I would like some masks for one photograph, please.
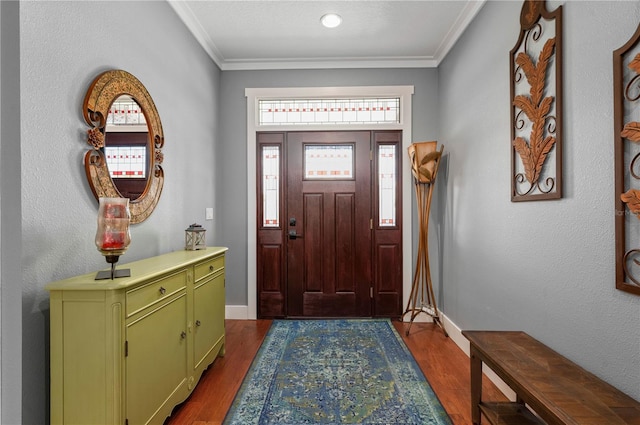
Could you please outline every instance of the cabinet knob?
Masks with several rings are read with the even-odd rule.
[[[199,327],[200,325],[201,327],[201,323],[200,320],[196,320],[195,325]]]
[[[212,265],[210,265],[209,268],[210,271],[213,271],[214,270],[214,266]]]
[[[160,294],[163,295],[165,294],[166,290],[164,287],[160,287],[159,290]]]
[[[186,332],[184,331],[182,331],[180,335],[181,337],[181,339],[185,339],[186,337]]]

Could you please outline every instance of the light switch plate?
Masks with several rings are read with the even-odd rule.
[[[213,208],[206,208],[205,211],[205,219],[208,220],[213,220]]]

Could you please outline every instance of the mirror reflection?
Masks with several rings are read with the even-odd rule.
[[[109,109],[105,129],[105,135],[104,152],[109,172],[114,184],[122,196],[128,198],[133,201],[137,199],[143,194],[146,187],[149,167],[148,158],[149,134],[144,112],[135,100],[130,95],[121,95],[114,101]]]

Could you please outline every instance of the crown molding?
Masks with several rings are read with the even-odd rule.
[[[460,14],[441,44],[438,48],[435,54],[436,62],[439,64],[453,47],[457,41],[462,35],[472,21],[485,4],[486,0],[469,1]]]
[[[335,69],[380,68],[433,68],[437,67],[437,63],[433,58],[427,57],[409,58],[329,58],[325,59],[309,58],[263,60],[233,60],[225,61],[220,67],[222,71],[231,70],[261,70],[294,69]]]
[[[206,52],[221,70],[224,63],[221,54],[207,33],[202,26],[192,10],[185,1],[167,0],[167,2],[172,8]]]
[[[217,47],[202,26],[194,13],[185,1],[179,0],[166,0],[175,12],[209,56],[222,71],[235,70],[267,70],[290,69],[345,69],[368,68],[436,68],[448,53],[486,2],[486,0],[476,0],[468,2],[456,21],[437,50],[435,56],[413,57],[367,57],[333,58],[320,59],[316,58],[301,58],[257,59],[225,60]]]

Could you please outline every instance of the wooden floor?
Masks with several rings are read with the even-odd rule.
[[[248,321],[242,320],[226,320],[226,355],[216,360],[203,375],[199,383],[190,397],[175,409],[171,417],[166,420],[165,425],[217,425],[221,424],[272,321],[266,320]],[[471,425],[470,398],[470,380],[469,359],[450,338],[445,337],[441,329],[435,325],[424,323],[413,323],[409,336],[404,335],[407,324],[395,321],[394,325],[417,361],[426,377],[455,425]],[[498,389],[485,377],[483,384],[483,397],[497,401],[506,399]]]

